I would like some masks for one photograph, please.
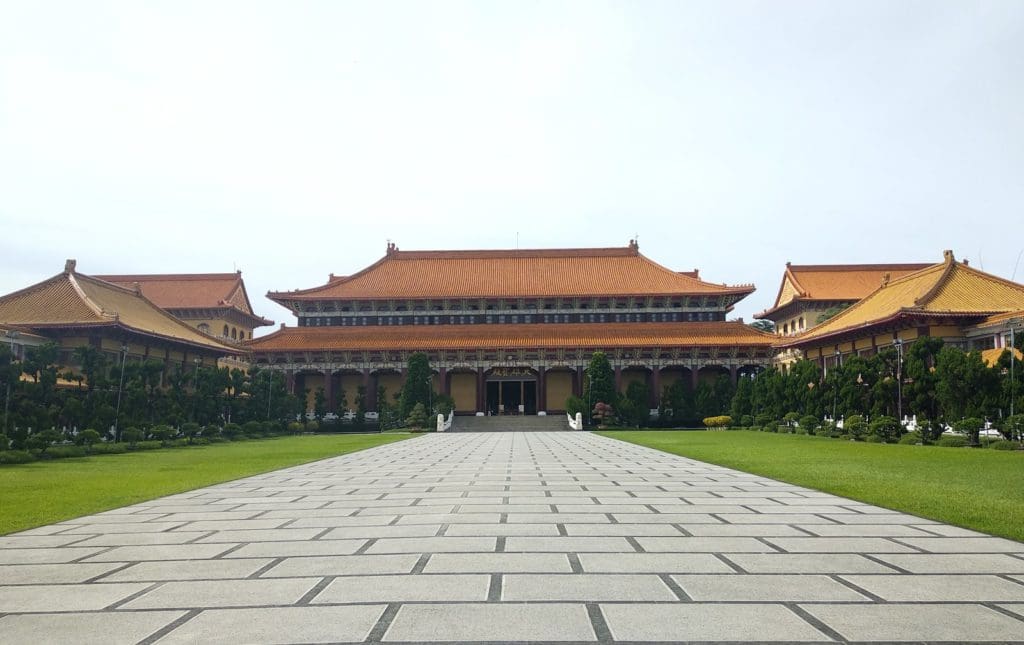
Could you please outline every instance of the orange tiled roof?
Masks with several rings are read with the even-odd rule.
[[[385,257],[363,270],[348,277],[332,277],[322,286],[303,290],[267,293],[270,299],[284,303],[295,300],[338,299],[473,298],[500,297],[613,296],[736,294],[744,297],[754,290],[753,285],[729,286],[705,282],[690,274],[671,271],[640,254],[636,244],[623,248],[450,251],[400,251],[391,245]]]
[[[772,307],[756,315],[757,318],[767,318],[780,309],[794,301],[858,301],[878,288],[887,274],[891,280],[928,267],[930,264],[857,264],[835,265],[794,265],[787,263],[782,282],[779,289],[775,303]]]
[[[983,272],[955,260],[951,251],[945,251],[945,261],[888,282],[861,300],[832,318],[804,333],[778,343],[781,347],[802,345],[831,336],[884,322],[903,314],[969,317],[984,317],[998,313],[1024,309],[1024,286]]]
[[[137,283],[145,296],[156,305],[166,310],[183,309],[214,309],[227,307],[235,309],[255,319],[259,326],[271,325],[273,322],[260,317],[255,314],[245,288],[240,271],[233,273],[182,274],[99,275],[94,277],[132,290]]]
[[[141,294],[105,281],[76,272],[74,260],[69,260],[64,272],[44,281],[0,298],[0,323],[15,325],[39,331],[54,328],[119,326],[135,332],[228,354],[238,354],[238,349],[221,343],[183,323],[151,302]]]
[[[1004,348],[995,348],[981,351],[983,361],[985,362],[988,367],[995,367],[1004,351],[1010,350],[1009,346]],[[1024,356],[1021,351],[1017,349],[1013,349],[1016,358],[1019,362]]]
[[[444,349],[451,350],[551,348],[602,348],[726,346],[768,347],[775,338],[740,322],[695,322],[691,323],[655,323],[474,325],[445,325],[362,327],[289,327],[246,343],[252,351],[300,351],[419,350]]]
[[[1016,319],[1018,325],[1024,321],[1024,310],[1015,310],[993,315],[978,324],[978,327],[987,327],[1000,326],[1011,322]]]

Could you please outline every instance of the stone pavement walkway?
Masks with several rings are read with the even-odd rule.
[[[0,643],[240,643],[560,641],[592,642],[769,641],[1024,641],[1024,545],[586,433],[561,432],[431,435],[35,529],[0,539]]]

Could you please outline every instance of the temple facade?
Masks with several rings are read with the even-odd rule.
[[[991,351],[990,356],[996,356],[1009,347],[1011,336],[1019,332],[1024,315],[1024,285],[989,274],[969,266],[967,261],[956,261],[952,250],[945,250],[942,261],[896,277],[887,272],[874,290],[838,314],[803,333],[782,338],[775,345],[780,353],[788,353],[817,362],[825,369],[842,363],[845,358],[853,355],[871,356],[886,348],[901,348],[924,336],[942,338],[946,344],[966,350]]]
[[[383,386],[390,396],[400,390],[410,354],[426,352],[433,368],[433,389],[453,397],[457,414],[530,414],[562,412],[568,397],[583,394],[586,366],[595,352],[604,352],[612,363],[620,391],[636,380],[647,384],[653,409],[663,388],[680,379],[694,388],[700,380],[727,374],[734,379],[770,364],[774,337],[726,317],[737,302],[755,290],[752,285],[731,286],[703,281],[697,271],[674,272],[641,255],[635,240],[623,248],[480,251],[402,251],[390,243],[383,259],[350,276],[330,276],[325,284],[309,289],[268,293],[269,298],[293,311],[298,323],[247,343],[256,365],[284,372],[295,392],[307,391],[309,404],[320,387],[335,411],[343,393],[351,409],[358,387],[365,386],[370,410],[376,409],[377,388]]]

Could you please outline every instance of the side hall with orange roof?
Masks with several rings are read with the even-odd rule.
[[[887,277],[870,293],[835,316],[803,333],[778,339],[775,347],[783,352],[793,351],[826,367],[839,363],[848,355],[872,355],[881,349],[911,342],[922,336],[941,337],[947,343],[969,350],[999,349],[1008,346],[1011,329],[1019,330],[1024,313],[1024,285],[989,274],[969,266],[967,261],[957,261],[952,251],[946,250],[942,262],[893,278]]]
[[[717,284],[700,279],[698,270],[675,272],[645,257],[632,239],[627,247],[608,248],[438,251],[402,251],[389,242],[385,256],[370,266],[343,277],[331,274],[324,285],[307,289],[267,293],[269,298],[293,311],[299,323],[248,343],[257,364],[283,371],[296,391],[323,389],[332,411],[342,390],[350,403],[358,386],[365,387],[373,410],[378,386],[383,385],[391,395],[400,389],[409,355],[427,352],[433,369],[435,389],[453,397],[458,414],[532,414],[564,411],[566,398],[583,393],[586,366],[594,352],[605,351],[613,365],[620,390],[633,380],[646,383],[654,408],[663,387],[683,378],[694,387],[699,379],[755,371],[770,363],[772,336],[725,318],[737,302],[754,291],[754,286]]]
[[[0,326],[11,343],[20,338],[24,344],[38,344],[40,338],[58,343],[60,350],[60,359],[63,366],[74,366],[73,349],[90,344],[116,362],[123,360],[159,360],[167,366],[215,365],[219,357],[244,355],[245,350],[236,345],[221,342],[187,325],[153,303],[137,288],[126,288],[78,272],[75,260],[67,260],[63,272],[36,284],[0,297]]]
[[[241,271],[230,273],[168,274],[102,275],[93,277],[130,289],[138,288],[154,304],[207,335],[213,336],[223,343],[240,343],[253,338],[255,328],[273,325],[273,321],[265,319],[255,313],[246,290]]]

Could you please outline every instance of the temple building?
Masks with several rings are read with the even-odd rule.
[[[100,350],[114,363],[124,360],[159,360],[169,369],[179,366],[214,365],[219,357],[243,355],[245,350],[238,346],[222,342],[197,330],[174,317],[146,298],[139,287],[127,288],[77,272],[75,260],[67,260],[63,272],[39,283],[0,297],[0,329],[4,330],[4,340],[22,348],[14,353],[20,357],[26,348],[50,341],[59,344],[61,367],[75,367],[74,348],[88,344]]]
[[[311,403],[314,392],[322,387],[333,411],[343,391],[351,408],[357,387],[365,386],[370,410],[375,410],[378,385],[386,388],[389,396],[399,391],[410,354],[425,351],[432,365],[434,390],[453,396],[458,414],[538,414],[564,411],[566,398],[583,393],[586,366],[595,351],[606,353],[615,370],[617,386],[622,390],[633,380],[647,384],[653,409],[663,388],[681,379],[694,388],[700,379],[755,371],[769,364],[774,337],[726,317],[735,304],[754,290],[752,285],[731,286],[703,281],[697,271],[675,272],[641,255],[634,240],[619,248],[472,251],[401,251],[391,243],[382,259],[350,276],[331,276],[323,286],[268,294],[269,298],[293,311],[299,323],[247,343],[257,364],[283,371],[296,392],[307,391]]]
[[[159,307],[198,330],[223,342],[240,343],[253,338],[253,330],[259,327],[273,325],[273,322],[255,314],[246,291],[240,270],[233,273],[120,275],[97,275],[96,278],[131,289],[138,287],[144,296]]]
[[[840,363],[846,355],[872,355],[885,348],[910,343],[922,336],[941,337],[947,343],[968,350],[989,350],[1007,348],[1012,329],[1018,334],[1024,314],[1024,286],[970,267],[967,261],[956,261],[952,251],[946,250],[942,262],[899,276],[886,273],[872,292],[826,321],[802,333],[779,339],[776,346],[782,352],[794,352],[825,367]]]

